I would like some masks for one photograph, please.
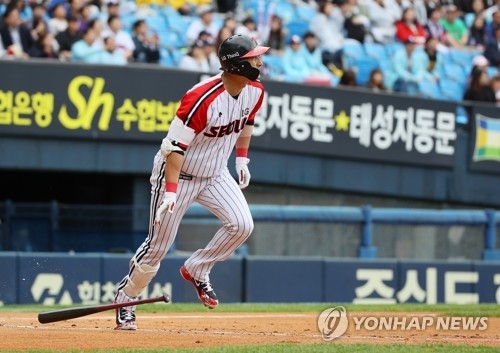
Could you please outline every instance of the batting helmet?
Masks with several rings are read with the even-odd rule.
[[[255,40],[243,35],[233,35],[223,41],[219,47],[218,54],[221,65],[221,69],[226,72],[243,76],[253,81],[257,79],[260,73],[260,70],[254,67],[245,59],[262,55],[269,50],[269,47],[259,46],[255,41]]]

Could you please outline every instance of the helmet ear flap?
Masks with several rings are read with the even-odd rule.
[[[260,74],[260,70],[252,66],[248,61],[244,60],[240,60],[231,65],[230,67],[227,71],[227,72],[243,76],[253,81],[257,80]]]

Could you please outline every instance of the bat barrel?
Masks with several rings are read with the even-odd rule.
[[[117,309],[119,308],[150,303],[159,302],[163,301],[167,303],[170,302],[170,297],[165,294],[165,295],[158,297],[133,301],[125,303],[116,303],[93,306],[89,306],[70,308],[43,312],[38,315],[38,321],[43,324],[71,319],[85,316],[104,311]]]

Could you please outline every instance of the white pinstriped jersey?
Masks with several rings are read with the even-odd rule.
[[[232,97],[225,89],[222,82],[221,73],[196,85],[183,96],[176,116],[187,126],[195,131],[195,137],[188,146],[181,146],[187,148],[181,172],[198,177],[209,177],[217,175],[227,166],[228,159],[245,124],[253,125],[255,116],[262,104],[265,89],[259,81],[251,81],[241,92],[237,98]]]

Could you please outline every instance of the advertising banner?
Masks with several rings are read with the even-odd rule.
[[[470,169],[478,171],[500,173],[500,115],[498,107],[490,107],[482,106],[474,106],[472,110],[472,121],[471,144],[470,148],[471,152]]]

